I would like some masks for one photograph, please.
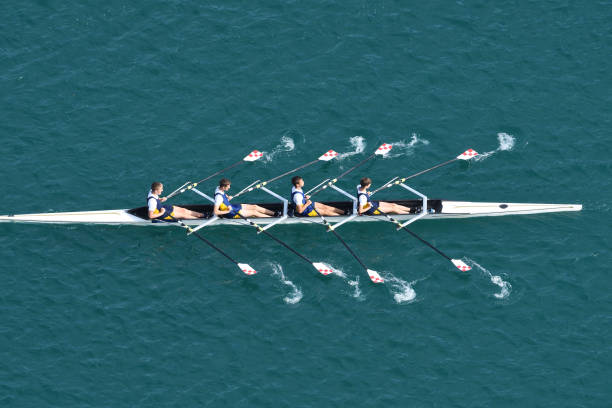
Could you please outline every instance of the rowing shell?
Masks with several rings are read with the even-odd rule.
[[[551,204],[484,202],[474,202],[435,200],[427,200],[428,213],[423,219],[439,219],[485,217],[492,216],[521,215],[576,211],[582,211],[582,204]],[[6,215],[0,216],[0,222],[31,223],[73,224],[139,225],[156,226],[167,226],[172,224],[163,222],[153,223],[147,217],[147,207],[140,207],[132,209],[124,209],[93,211]],[[421,214],[422,200],[388,200],[394,203],[409,207],[413,210],[415,214],[393,215],[399,221],[409,220]],[[279,223],[286,224],[322,223],[321,217],[289,217]],[[181,207],[206,214],[207,217],[212,217],[213,205],[181,205]],[[325,202],[323,203],[345,210],[349,215],[352,210],[354,204],[348,201]],[[214,225],[249,225],[246,221],[238,219],[218,219]],[[362,216],[351,219],[351,222],[385,221],[385,216]],[[280,213],[282,209],[282,203],[265,203],[258,205]],[[281,217],[258,218],[256,223],[264,225],[277,221]],[[328,221],[341,222],[347,219],[350,215],[326,217]],[[186,225],[199,225],[207,221],[203,220],[183,220]]]

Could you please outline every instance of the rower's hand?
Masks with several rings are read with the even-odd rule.
[[[167,201],[167,197],[164,197],[160,198],[160,201],[163,202]]]
[[[310,195],[306,195],[305,197],[307,201],[308,200],[310,199]]]
[[[228,195],[228,200],[230,200],[234,197],[230,195],[229,197]]]

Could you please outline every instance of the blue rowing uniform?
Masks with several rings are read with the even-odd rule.
[[[304,193],[301,191],[296,189],[296,187],[292,188],[291,198],[290,202],[291,202],[294,209],[294,215],[298,217],[302,217],[317,216],[317,214],[314,207],[314,203],[312,203],[306,207],[304,209],[300,214],[296,210],[297,208],[295,199],[296,195],[301,195],[301,204],[305,204],[307,200],[306,199]]]
[[[215,204],[217,204],[217,197],[220,196],[223,201],[219,205],[219,210],[223,211],[230,210],[230,212],[226,214],[221,215],[220,217],[225,218],[240,218],[239,212],[242,208],[242,204],[230,204],[229,199],[226,193],[217,187],[215,194]]]
[[[360,185],[358,185],[357,187],[357,191],[358,201],[363,195],[366,199],[368,205],[369,203],[369,209],[361,214],[370,215],[381,215],[380,211],[378,211],[379,203],[378,201],[372,201],[370,198],[370,193],[368,192],[363,193],[365,192],[360,191]],[[361,202],[359,204],[361,207]]]
[[[154,210],[154,214],[158,214],[162,212],[162,208],[165,209],[164,216],[153,219],[152,218],[152,222],[155,223],[162,222],[161,220],[167,221],[171,221],[175,222],[173,209],[173,205],[163,205],[160,199],[154,195],[150,191],[147,197],[147,207],[149,207],[149,201],[153,198],[156,202],[156,209]]]

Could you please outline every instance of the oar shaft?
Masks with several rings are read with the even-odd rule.
[[[418,235],[411,231],[405,227],[402,229],[428,246],[442,256],[452,262],[452,258],[447,255],[431,244],[427,241],[422,238]]]
[[[433,170],[438,168],[449,164],[454,162],[459,159],[455,158],[436,165],[432,167],[427,169],[411,175],[394,182],[388,182],[383,185],[377,189],[371,192],[370,196],[371,196],[380,191],[384,189],[389,188],[397,184],[403,183],[405,181],[426,173]]]
[[[265,230],[258,224],[245,217],[239,213],[238,214],[241,218],[246,221],[252,226],[256,228],[259,232],[263,233],[298,256],[303,259],[310,264],[314,263],[312,261],[302,254],[298,252],[294,249],[276,237]]]
[[[405,231],[425,244],[431,248],[439,254],[444,257],[450,261],[452,261],[452,258],[451,258],[447,255],[415,233],[411,231],[405,227],[400,228],[404,230],[406,230]],[[401,227],[401,223],[399,221],[392,217],[388,214],[378,209],[378,211],[392,222],[397,225]]]
[[[196,183],[199,184],[208,180],[214,177],[239,165],[244,162],[243,158],[235,163],[206,177]]]
[[[191,189],[195,187],[199,184],[204,182],[212,178],[239,165],[244,162],[244,158],[235,163],[210,175],[195,183],[186,183],[173,192],[167,196],[168,199],[176,195],[184,193],[186,191]]]
[[[454,162],[458,160],[459,159],[455,158],[448,161],[439,164],[430,168],[414,174],[404,178],[401,179],[404,181],[413,178],[433,170],[438,168],[449,164]]]
[[[239,263],[231,257],[226,253],[215,245],[213,243],[196,232],[190,227],[181,221],[173,217],[172,217],[180,226],[186,229],[202,241],[209,245],[212,248],[217,251],[229,260],[235,264]]]
[[[234,199],[240,196],[245,193],[250,192],[254,190],[259,189],[279,179],[295,172],[311,165],[320,161],[317,159],[293,169],[273,178],[263,182],[259,183],[254,186],[244,189],[234,196],[233,197]]]
[[[348,245],[333,228],[329,228],[329,224],[325,218],[319,213],[313,205],[313,209],[317,215],[321,218],[323,224],[328,226],[328,230],[332,232],[336,237],[344,246],[349,252],[366,271],[369,269],[367,267]]]
[[[350,173],[370,160],[376,156],[376,154],[372,154],[367,158],[363,160],[359,163],[332,180],[315,190],[310,194],[311,198],[318,193],[330,186],[334,184],[342,178]]]

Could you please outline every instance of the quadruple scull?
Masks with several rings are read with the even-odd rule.
[[[403,183],[408,180],[459,160],[470,160],[479,154],[471,148],[457,157],[403,178],[395,177],[372,192],[370,196],[384,189],[399,186],[422,198],[418,200],[392,200],[388,201],[410,208],[410,214],[390,215],[379,210],[380,215],[359,216],[356,198],[335,185],[341,179],[377,156],[384,156],[391,150],[392,145],[384,143],[373,154],[333,179],[325,179],[305,194],[311,197],[328,188],[332,188],[350,199],[350,201],[330,202],[324,203],[343,210],[346,215],[332,216],[322,216],[316,211],[317,217],[311,219],[291,216],[288,210],[288,201],[267,188],[269,184],[284,177],[321,161],[328,161],[338,156],[335,151],[330,150],[318,158],[263,182],[256,180],[241,190],[233,198],[255,190],[262,190],[279,200],[281,203],[259,203],[258,205],[280,214],[276,217],[251,219],[240,214],[240,219],[225,219],[214,216],[211,204],[181,205],[190,210],[206,214],[204,219],[152,223],[148,218],[147,207],[113,210],[11,215],[0,216],[0,222],[46,223],[71,224],[152,225],[156,226],[175,225],[185,229],[235,264],[247,275],[255,274],[256,270],[246,263],[239,263],[212,242],[201,235],[198,231],[212,225],[248,225],[272,239],[309,263],[322,274],[327,275],[333,272],[333,268],[325,263],[314,262],[266,230],[278,224],[293,224],[309,222],[320,223],[337,238],[366,271],[373,282],[381,283],[385,280],[375,271],[367,267],[346,242],[336,231],[340,226],[352,221],[388,221],[397,226],[397,230],[404,230],[453,263],[459,270],[466,271],[472,269],[459,259],[453,259],[406,227],[410,224],[421,219],[464,218],[472,217],[534,214],[554,212],[577,211],[582,209],[581,204],[548,204],[485,202],[466,202],[429,199],[424,195]],[[188,181],[172,192],[167,198],[191,191],[210,201],[215,201],[197,188],[198,185],[222,173],[243,163],[256,161],[264,155],[257,150],[253,150],[249,155],[227,167],[212,174],[194,183]]]

